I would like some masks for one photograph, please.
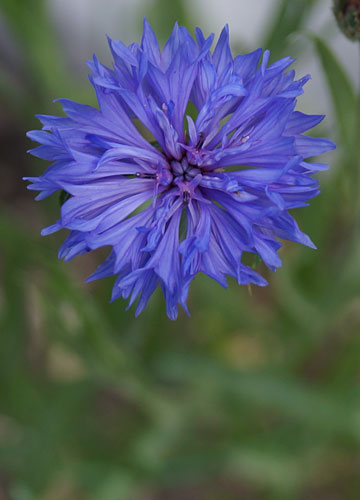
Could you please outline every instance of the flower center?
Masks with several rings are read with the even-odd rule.
[[[203,172],[202,169],[193,164],[190,163],[185,155],[181,160],[170,160],[167,166],[165,167],[159,165],[157,173],[148,173],[140,172],[136,173],[136,177],[144,179],[154,179],[158,185],[165,187],[165,189],[173,187],[177,187],[179,191],[179,195],[183,197],[184,202],[188,203],[194,195],[195,190],[200,181]]]
[[[178,184],[183,181],[190,181],[197,175],[202,173],[200,168],[196,167],[196,166],[189,163],[185,155],[180,161],[174,160],[170,161],[170,166],[171,172],[173,176],[173,183]]]

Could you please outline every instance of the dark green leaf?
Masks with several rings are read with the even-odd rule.
[[[279,0],[277,8],[274,9],[273,19],[269,26],[269,29],[263,41],[263,48],[271,51],[273,61],[284,55],[290,55],[283,53],[287,48],[286,40],[288,36],[301,28],[305,22],[315,5],[320,0],[305,0],[300,2],[284,0]]]
[[[67,200],[71,198],[71,195],[67,192],[65,190],[61,190],[59,196],[59,202],[60,206],[64,204]]]
[[[339,126],[340,137],[344,146],[351,147],[355,133],[356,114],[357,110],[356,105],[356,96],[352,85],[343,67],[340,62],[326,43],[316,36],[310,37],[313,41],[319,58],[321,62],[328,86],[336,115],[337,122]]]

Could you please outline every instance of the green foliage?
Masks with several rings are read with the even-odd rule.
[[[267,28],[266,35],[263,42],[263,47],[271,51],[272,59],[276,60],[280,57],[289,55],[285,52],[287,47],[287,39],[290,35],[299,30],[304,26],[311,13],[313,8],[320,0],[305,0],[301,2],[282,0],[278,0],[278,4],[276,9],[272,16],[272,21]]]
[[[356,96],[352,85],[342,66],[326,43],[318,37],[314,36],[312,38],[326,78],[335,112],[337,121],[339,125],[339,139],[345,147],[353,146],[356,133],[356,115],[354,111],[356,108]]]
[[[319,250],[315,251],[287,243],[281,251],[284,262],[266,289],[252,287],[252,294],[231,282],[227,291],[203,276],[196,279],[190,295],[191,319],[182,314],[175,324],[166,318],[162,298],[156,294],[147,310],[136,321],[121,301],[108,304],[112,279],[83,286],[83,281],[104,257],[90,254],[67,264],[56,260],[56,250],[63,235],[39,238],[39,228],[53,221],[59,208],[57,199],[36,206],[22,185],[9,202],[2,202],[0,221],[0,472],[0,498],[19,500],[120,500],[195,498],[200,500],[237,499],[358,498],[360,489],[359,469],[360,413],[359,369],[360,349],[360,264],[359,209],[355,193],[359,168],[358,139],[355,118],[359,99],[343,68],[324,40],[312,37],[329,89],[338,127],[329,133],[338,139],[338,164],[329,176],[323,175],[323,194],[312,201],[311,208],[299,211],[299,223],[313,238]],[[20,130],[31,128],[29,115],[39,111],[50,95],[67,95],[70,76],[57,64],[61,51],[48,20],[43,1],[2,0],[1,9],[21,45],[30,74],[29,85],[37,91],[20,97],[7,86],[0,86],[0,98],[7,105],[2,120],[15,109]],[[303,27],[316,1],[282,2],[268,30],[267,43],[276,58],[286,50],[286,36]],[[176,16],[183,23],[198,24],[180,1],[173,4],[155,1],[150,19],[165,37]],[[5,171],[4,180],[15,175],[18,183],[20,165],[1,161]],[[36,162],[28,160],[27,174],[36,170]],[[262,262],[252,262],[260,272],[265,272]],[[87,90],[76,89],[84,102]]]
[[[170,2],[167,0],[153,0],[150,7],[146,13],[146,16],[148,20],[152,25],[157,27],[156,31],[157,35],[162,42],[166,40],[175,22],[177,22],[181,25],[187,26],[190,31],[193,31],[196,25],[194,22],[193,17],[188,11],[186,3],[181,0],[173,0]]]

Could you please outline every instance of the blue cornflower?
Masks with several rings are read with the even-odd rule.
[[[25,178],[32,182],[29,189],[42,191],[36,199],[42,199],[60,190],[64,199],[59,220],[41,232],[46,235],[67,227],[71,232],[59,250],[59,257],[66,260],[106,245],[112,248],[108,258],[88,280],[92,280],[111,275],[116,275],[112,298],[130,298],[129,306],[139,297],[136,314],[142,311],[157,286],[161,286],[166,302],[168,317],[176,319],[178,303],[185,309],[189,286],[196,273],[203,272],[226,287],[226,275],[232,276],[240,284],[267,285],[265,279],[242,262],[243,251],[256,254],[272,271],[282,264],[277,252],[281,245],[277,238],[295,241],[314,248],[313,242],[301,230],[287,210],[308,205],[308,200],[319,193],[318,182],[311,175],[328,166],[305,160],[336,147],[330,140],[305,136],[301,134],[318,124],[324,117],[294,111],[297,99],[310,76],[294,81],[294,71],[286,71],[294,60],[286,57],[268,66],[269,52],[260,50],[233,58],[229,44],[228,27],[224,28],[212,53],[213,34],[207,38],[197,28],[195,41],[186,29],[176,24],[162,51],[150,25],[145,21],[141,44],[134,43],[127,47],[122,42],[108,39],[114,62],[112,70],[101,64],[95,56],[89,64],[91,71],[90,80],[96,92],[99,109],[60,98],[66,117],[38,115],[44,130],[28,132],[28,136],[42,145],[30,151],[33,155],[53,162],[42,176]],[[189,104],[197,112],[190,115]]]

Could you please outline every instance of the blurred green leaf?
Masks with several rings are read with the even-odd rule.
[[[147,20],[150,22],[160,41],[165,41],[169,36],[175,22],[179,22],[177,24],[186,26],[189,31],[193,30],[196,25],[194,18],[194,13],[190,14],[188,11],[187,4],[181,0],[173,0],[170,2],[167,0],[153,0],[147,14]]]
[[[305,23],[313,8],[320,0],[305,0],[301,2],[284,0],[278,0],[278,3],[272,16],[271,22],[269,23],[268,31],[264,37],[262,44],[263,48],[271,50],[272,59],[275,60],[284,55],[287,46],[286,41],[288,36],[301,28]]]
[[[331,433],[335,432],[341,435],[350,436],[356,441],[360,441],[360,430],[359,407],[353,405],[352,401],[346,401],[342,394],[326,394],[297,381],[289,379],[285,380],[281,377],[267,373],[240,373],[221,363],[216,363],[207,358],[175,355],[162,360],[161,366],[165,373],[174,375],[176,379],[184,382],[201,384],[204,395],[206,386],[211,387],[212,394],[220,393],[224,397],[230,398],[234,407],[245,403],[274,410],[286,418],[291,417],[303,425],[314,426],[320,432]]]
[[[14,102],[14,108],[25,117],[34,113],[34,107],[46,109],[54,96],[62,95],[65,91],[69,98],[76,98],[80,92],[84,95],[78,83],[67,71],[64,53],[56,37],[56,32],[50,22],[46,0],[4,0],[0,6],[0,10],[15,36],[22,53],[25,77],[21,83],[27,91],[22,95],[18,95]],[[21,106],[16,102],[21,100]],[[89,93],[86,91],[87,98]]]
[[[353,153],[354,137],[358,142],[355,126],[357,104],[354,89],[345,71],[340,62],[326,43],[326,42],[315,36],[311,36],[315,46],[317,53],[322,65],[323,70],[329,89],[336,116],[337,121],[339,125],[340,138],[343,145],[345,154]]]

